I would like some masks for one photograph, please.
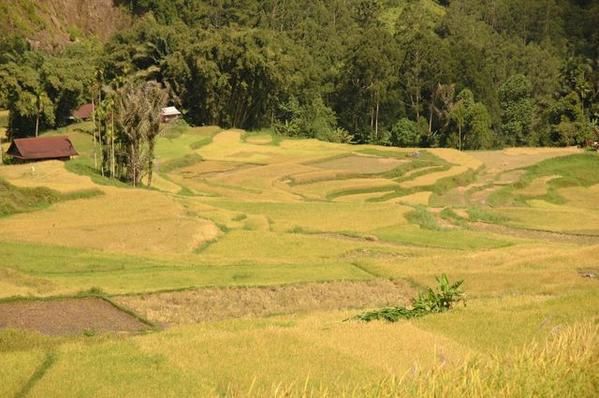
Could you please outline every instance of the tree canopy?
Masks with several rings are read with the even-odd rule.
[[[58,52],[35,51],[19,33],[0,39],[0,105],[10,109],[10,131],[13,136],[33,135],[36,130],[63,126],[74,107],[93,98],[96,86],[114,85],[116,81],[154,81],[169,89],[169,101],[181,108],[188,123],[252,129],[272,127],[281,134],[340,140],[398,145],[450,146],[466,150],[505,146],[582,144],[597,137],[599,114],[599,3],[579,0],[498,1],[472,0],[450,1],[416,0],[241,0],[133,0],[122,3],[134,17],[134,23],[102,45],[92,39],[82,40]]]

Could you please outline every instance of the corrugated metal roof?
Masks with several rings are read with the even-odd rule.
[[[88,104],[84,104],[82,105],[72,113],[72,116],[77,119],[83,119],[81,120],[89,119],[94,111],[94,107],[93,104],[89,103]]]
[[[26,160],[35,160],[54,159],[67,158],[78,154],[69,138],[65,136],[55,136],[51,137],[43,137],[16,139],[12,142],[6,153],[16,158]]]
[[[161,113],[162,116],[176,116],[181,115],[181,114],[177,108],[173,106],[169,107],[162,108]]]

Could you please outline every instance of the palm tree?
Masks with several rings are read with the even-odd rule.
[[[147,168],[148,176],[148,185],[151,185],[153,168],[155,141],[160,131],[160,111],[166,104],[168,97],[167,91],[158,83],[153,81],[135,85],[131,83],[125,85],[117,92],[115,100],[115,131],[119,136],[125,153],[128,173],[127,178],[136,187],[143,177],[144,169]]]

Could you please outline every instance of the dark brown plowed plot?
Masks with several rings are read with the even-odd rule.
[[[83,298],[79,299],[60,299],[45,301],[23,301],[0,303],[0,328],[24,329],[33,330],[49,335],[75,335],[87,332],[133,332],[148,329],[147,325],[129,314],[120,310],[105,300],[94,298]]]
[[[320,283],[306,283],[294,285],[257,287],[205,288],[194,290],[133,296],[123,296],[116,299],[119,304],[127,306],[151,321],[167,324],[177,324],[237,318],[247,318],[307,311],[313,311],[376,307],[390,305],[407,304],[415,290],[403,281],[373,280],[371,281],[344,281]]]

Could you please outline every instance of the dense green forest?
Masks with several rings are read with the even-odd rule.
[[[117,6],[134,16],[133,23],[105,42],[89,36],[78,38],[62,49],[38,50],[17,30],[0,38],[0,106],[10,109],[10,134],[15,137],[34,134],[36,123],[43,129],[64,125],[76,105],[93,100],[102,102],[105,93],[134,80],[159,81],[169,92],[169,103],[180,107],[190,125],[212,124],[249,129],[271,128],[280,134],[329,140],[402,146],[443,146],[472,149],[525,145],[575,145],[597,140],[599,109],[599,2],[591,0],[325,0],[122,0]]]

